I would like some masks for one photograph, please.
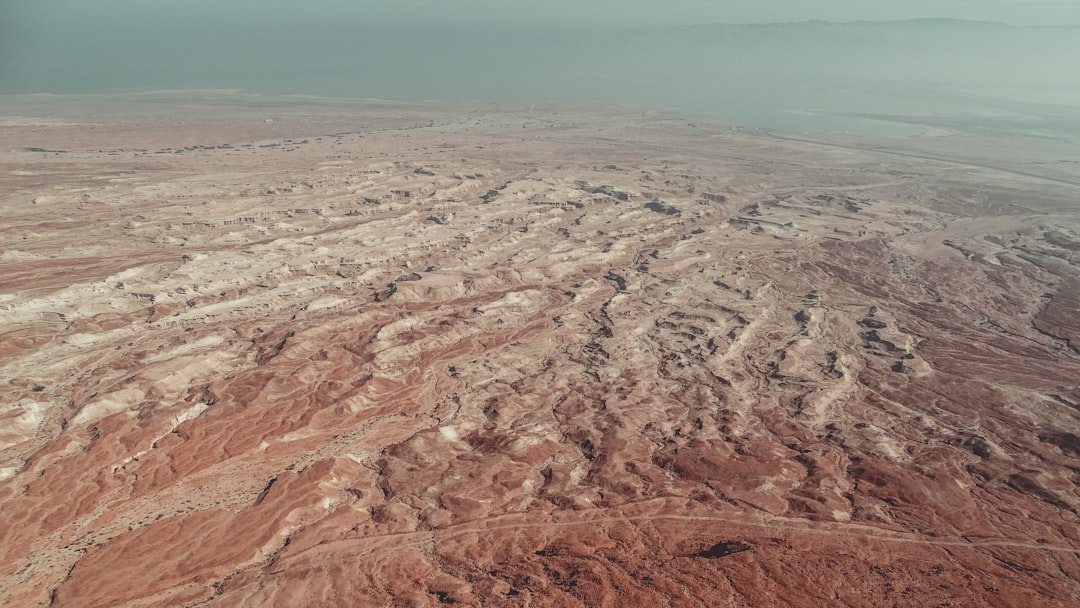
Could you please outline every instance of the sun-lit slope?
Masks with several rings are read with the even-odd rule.
[[[213,121],[179,107],[177,127],[147,121],[111,126],[5,126],[0,238],[0,599],[11,606],[622,605],[782,606],[1075,605],[1080,599],[1078,292],[1077,188],[1007,170],[803,143],[610,109],[405,108],[395,123],[384,108],[311,102],[264,111],[221,103]]]

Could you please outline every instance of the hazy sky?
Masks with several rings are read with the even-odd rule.
[[[517,20],[533,19],[550,22],[570,23],[579,20],[595,23],[613,23],[637,26],[650,24],[665,25],[723,22],[781,22],[817,19],[842,21],[857,20],[883,20],[931,17],[946,17],[979,20],[1000,20],[1019,24],[1080,23],[1080,1],[1006,0],[906,0],[902,1],[870,0],[664,0],[501,0],[405,0],[393,4],[385,13],[389,19],[407,19],[418,13],[484,19]]]
[[[775,111],[805,110],[901,112],[913,104],[858,103],[845,87],[889,87],[901,97],[942,85],[1010,89],[1009,96],[1049,101],[1063,86],[1073,97],[1080,84],[1074,64],[1080,42],[1075,30],[999,29],[961,25],[846,26],[841,30],[815,25],[796,28],[733,28],[724,36],[664,29],[668,26],[801,21],[881,21],[928,18],[998,21],[1019,25],[1080,24],[1079,0],[304,0],[0,0],[0,94],[112,92],[202,88],[409,100],[596,101],[699,108],[734,121],[751,120],[764,104],[790,99],[799,106]],[[792,85],[818,88],[779,91],[765,88]],[[656,32],[623,33],[652,26]]]
[[[704,0],[482,0],[254,0],[3,0],[0,4],[0,37],[15,36],[59,24],[80,23],[90,26],[108,22],[120,27],[166,28],[191,21],[206,23],[284,23],[341,25],[385,23],[447,24],[488,23],[548,24],[631,27],[684,24],[800,21],[813,19],[836,20],[882,20],[937,17],[1003,21],[1018,24],[1080,23],[1080,1],[1016,0]]]

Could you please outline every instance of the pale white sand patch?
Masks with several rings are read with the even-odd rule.
[[[329,296],[320,298],[308,304],[307,309],[308,312],[313,312],[321,310],[330,309],[345,303],[349,302],[349,299],[335,296]]]
[[[305,428],[287,433],[280,438],[284,442],[291,442],[301,440],[315,435],[318,433],[313,429]]]
[[[513,308],[526,306],[534,302],[533,296],[540,294],[538,290],[527,290],[523,291],[517,291],[508,293],[500,299],[485,305],[477,308],[486,313],[504,308]]]
[[[455,442],[460,440],[460,436],[457,430],[454,426],[444,426],[439,428],[441,435],[449,441]]]
[[[165,351],[151,356],[144,359],[144,363],[154,363],[165,360],[171,359],[197,351],[212,348],[217,346],[224,342],[224,338],[219,335],[208,335],[194,341],[183,344],[171,350]]]
[[[207,381],[216,376],[223,370],[230,369],[234,356],[230,353],[221,351],[210,354],[194,354],[176,358],[145,369],[141,376],[153,382],[157,390],[176,395],[188,389],[191,385],[201,381]]]
[[[71,421],[74,425],[90,424],[108,416],[131,408],[142,401],[145,396],[145,391],[133,388],[129,388],[109,393],[84,406]]]
[[[19,444],[33,436],[44,419],[49,404],[35,402],[28,399],[24,399],[14,406],[0,414],[0,450]]]
[[[23,261],[30,260],[47,259],[47,256],[29,253],[11,249],[0,252],[0,260],[5,261]]]

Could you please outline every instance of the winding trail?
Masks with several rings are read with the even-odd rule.
[[[1025,549],[1080,555],[1080,547],[1036,543],[1015,539],[972,540],[962,537],[936,537],[887,530],[864,524],[833,524],[826,522],[814,522],[799,518],[772,515],[762,512],[707,515],[644,514],[638,515],[608,515],[594,516],[594,512],[582,512],[583,518],[571,521],[519,521],[511,523],[497,523],[509,519],[521,519],[530,516],[522,513],[506,514],[464,522],[432,530],[391,533],[338,540],[314,546],[282,558],[270,574],[289,569],[312,567],[325,562],[327,552],[338,558],[359,558],[391,553],[408,548],[442,543],[474,534],[540,529],[555,529],[625,523],[676,522],[720,523],[739,528],[762,529],[773,535],[780,533],[817,535],[842,539],[846,542],[857,540],[876,542],[974,549],[1004,548]],[[655,499],[631,506],[639,506],[664,499]]]

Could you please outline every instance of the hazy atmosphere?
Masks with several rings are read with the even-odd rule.
[[[1080,594],[1080,1],[972,0],[394,0],[0,0],[0,605],[23,608],[482,607],[1029,608],[1078,608]]]
[[[1063,134],[1072,130],[1080,112],[1080,78],[1073,66],[1080,49],[1080,5],[1025,1],[872,3],[845,1],[807,3],[682,0],[664,3],[597,1],[527,3],[474,0],[379,3],[327,0],[299,5],[278,0],[174,3],[117,0],[89,3],[65,0],[47,3],[13,0],[0,13],[0,93],[92,93],[194,88],[400,100],[621,103],[676,110],[734,124],[802,130],[906,134],[917,128],[907,124],[963,120],[968,127],[984,128],[990,118],[995,128]]]

